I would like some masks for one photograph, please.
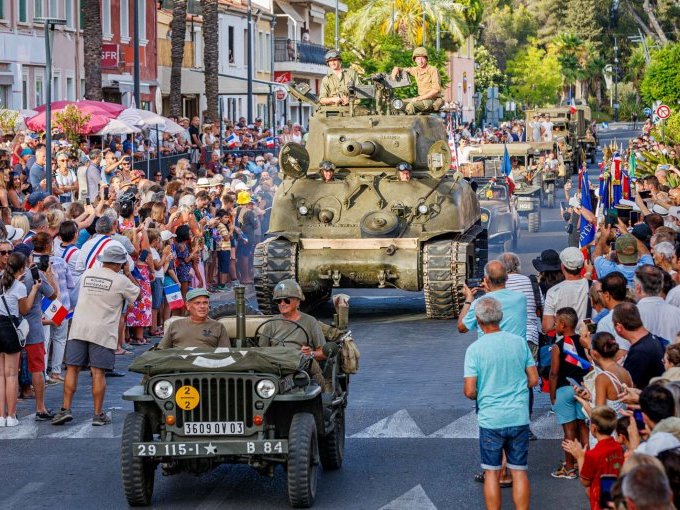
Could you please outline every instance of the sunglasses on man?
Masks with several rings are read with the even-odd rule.
[[[0,250],[0,256],[7,256],[11,254],[13,252],[10,250]]]
[[[281,299],[275,299],[274,302],[278,305],[282,303],[289,304],[291,303],[291,299],[289,298],[283,298]]]

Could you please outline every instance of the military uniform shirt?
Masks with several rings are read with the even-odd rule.
[[[171,322],[166,330],[163,338],[157,347],[161,349],[192,347],[213,348],[222,347],[231,347],[231,341],[224,325],[220,322],[209,318],[200,323],[193,322],[190,318],[183,318]]]
[[[309,342],[300,328],[295,326],[286,320],[274,321],[267,323],[262,329],[259,340],[259,346],[264,347],[282,345],[276,341],[283,339],[283,345],[299,350],[304,346],[308,346],[315,350],[321,347],[326,343],[324,334],[318,321],[313,317],[304,313],[300,312],[300,318],[296,321],[304,330],[309,338]],[[280,314],[275,316],[275,318],[281,318]]]
[[[330,98],[350,95],[349,88],[350,83],[358,83],[359,79],[357,73],[351,69],[343,69],[339,78],[332,70],[323,78],[321,83],[320,98]]]
[[[422,96],[435,90],[439,93],[435,98],[429,98],[431,99],[436,99],[437,97],[441,97],[441,84],[438,70],[434,66],[428,65],[425,68],[413,67],[403,69],[409,74],[415,78],[418,90],[418,96]]]

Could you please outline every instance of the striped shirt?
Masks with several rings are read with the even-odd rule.
[[[526,338],[528,342],[538,344],[539,339],[538,318],[536,315],[536,305],[535,298],[531,282],[528,276],[516,273],[509,273],[505,288],[523,293],[526,297],[527,301],[527,319]]]

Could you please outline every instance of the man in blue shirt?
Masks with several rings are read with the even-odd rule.
[[[466,351],[464,365],[464,395],[477,402],[480,433],[481,464],[484,471],[484,493],[487,508],[501,508],[500,476],[504,452],[507,458],[507,468],[511,471],[513,498],[516,508],[529,508],[530,490],[528,476],[529,410],[528,405],[530,389],[538,384],[538,372],[525,338],[501,330],[500,325],[505,314],[500,301],[492,297],[485,296],[476,301],[476,321],[483,333]]]
[[[39,191],[42,189],[41,184],[46,177],[45,163],[46,159],[46,148],[43,146],[36,151],[35,158],[35,163],[30,167],[29,174],[29,180],[32,187],[33,191]]]
[[[618,262],[615,262],[609,259],[606,254],[608,240],[610,235],[611,227],[604,226],[600,228],[600,237],[596,245],[593,256],[595,269],[599,278],[602,278],[611,272],[618,271],[624,275],[628,283],[632,288],[634,275],[637,268],[645,264],[654,265],[654,261],[647,247],[639,240],[631,234],[625,233],[617,238],[615,242],[615,249]]]
[[[504,265],[498,261],[491,261],[485,265],[485,273],[483,286],[487,293],[484,297],[492,297],[502,304],[503,318],[500,324],[500,329],[514,334],[526,339],[527,317],[527,298],[522,292],[506,289],[507,273]],[[458,319],[458,329],[462,334],[477,328],[479,337],[485,334],[479,325],[475,315],[475,309],[479,299],[474,300],[474,293],[481,289],[470,289],[464,286],[465,302]]]

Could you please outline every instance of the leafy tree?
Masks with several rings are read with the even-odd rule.
[[[537,22],[532,13],[523,5],[519,4],[518,6],[508,5],[498,5],[490,6],[485,10],[483,22],[485,28],[480,34],[480,38],[484,46],[492,53],[501,69],[505,68],[507,60],[513,57],[517,50],[526,44],[529,39],[537,36]]]
[[[560,75],[560,64],[553,52],[547,52],[533,43],[524,48],[508,63],[507,72],[510,76],[510,92],[511,96],[522,102],[526,106],[542,106],[556,103],[562,83]]]
[[[594,43],[595,47],[599,46],[599,39],[602,33],[602,26],[597,18],[597,6],[600,2],[593,0],[568,0],[566,3],[565,16],[563,21],[562,30],[577,37],[582,41]]]
[[[563,96],[567,97],[567,93],[577,81],[585,77],[584,69],[588,53],[588,49],[583,40],[574,34],[566,33],[562,33],[553,40],[550,46],[550,52],[555,54],[559,64],[563,85]]]
[[[563,29],[563,25],[566,7],[564,0],[526,0],[527,6],[535,15],[538,28],[537,35],[537,42],[543,46],[547,46]]]
[[[479,66],[475,71],[475,88],[477,92],[482,93],[488,89],[488,87],[501,84],[505,81],[503,73],[499,69],[495,58],[484,45],[477,45],[475,48],[475,63]]]
[[[672,43],[652,52],[650,63],[645,73],[644,78],[641,84],[641,92],[642,96],[646,102],[651,104],[654,100],[659,100],[669,105],[673,109],[677,110],[680,103],[680,54],[680,43]]]
[[[78,149],[80,134],[85,134],[85,125],[91,120],[91,114],[82,112],[74,105],[67,105],[64,109],[53,114],[53,123],[55,127],[64,134],[71,145],[73,151]]]
[[[16,126],[19,120],[19,112],[15,110],[1,109],[0,112],[0,129],[5,136],[9,135],[15,132]]]

